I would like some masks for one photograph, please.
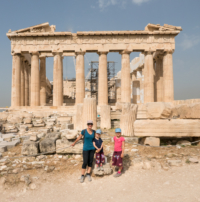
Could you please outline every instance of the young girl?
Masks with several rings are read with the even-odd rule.
[[[123,168],[123,159],[124,155],[125,141],[124,137],[121,137],[121,130],[122,129],[118,128],[116,129],[115,130],[116,136],[114,138],[114,151],[112,159],[113,163],[112,165],[115,166],[119,167],[119,168],[118,172],[114,175],[114,177],[118,177],[121,176],[121,172]]]
[[[93,144],[96,149],[96,166],[99,172],[100,170],[102,171],[104,170],[102,164],[103,163],[105,162],[105,159],[103,151],[103,142],[101,138],[100,139],[101,131],[99,128],[97,131],[96,129],[96,134],[94,140],[93,139]]]

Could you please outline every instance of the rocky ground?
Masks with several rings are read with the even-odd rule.
[[[93,172],[93,181],[89,183],[87,180],[82,184],[79,183],[80,169],[82,162],[81,155],[51,155],[35,157],[27,157],[16,159],[10,159],[7,157],[19,156],[21,152],[21,144],[3,153],[3,157],[0,160],[0,168],[8,172],[5,175],[1,170],[0,183],[0,192],[1,196],[0,201],[27,201],[93,201],[122,201],[120,200],[132,201],[200,201],[200,192],[199,182],[200,178],[199,151],[200,147],[199,145],[183,147],[157,148],[138,146],[131,143],[126,143],[124,163],[124,173],[120,178],[116,179],[112,175],[105,175],[102,177],[95,176]],[[113,142],[105,142],[105,153],[109,163],[113,148]]]

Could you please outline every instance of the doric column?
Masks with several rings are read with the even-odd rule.
[[[122,55],[121,60],[121,67],[122,65],[121,70],[121,102],[124,102],[131,103],[131,87],[130,70],[130,51],[122,51],[121,54]]]
[[[24,59],[25,59],[22,55],[21,60],[21,106],[25,106],[25,63]]]
[[[31,64],[28,65],[29,72],[29,76],[28,74],[29,78],[29,97],[28,102],[29,100],[28,106],[32,105],[31,104]]]
[[[163,86],[164,88],[163,93],[164,93],[163,97],[163,101],[166,102],[170,102],[174,101],[174,90],[173,73],[173,56],[172,58],[173,51],[171,50],[169,50],[164,53],[163,62]]]
[[[40,57],[40,105],[43,106],[46,104],[46,57]]]
[[[29,66],[28,61],[25,61],[24,75],[25,77],[25,106],[28,106],[29,104]]]
[[[11,105],[12,107],[21,106],[21,55],[19,54],[15,54],[11,57],[13,58],[12,65],[12,88]]]
[[[156,80],[155,78],[156,86],[156,90],[155,95],[156,93],[156,99],[155,101],[159,102],[163,102],[163,57],[159,55],[156,59],[156,71],[155,76]]]
[[[81,103],[83,103],[85,96],[85,82],[84,65],[84,56],[85,52],[77,52],[76,55],[76,104]]]
[[[145,103],[150,102],[154,102],[154,71],[153,56],[153,52],[147,51],[149,52],[145,52],[145,56],[144,71],[144,101]]]
[[[58,52],[55,52],[54,55],[54,62],[53,79],[53,106],[62,106],[63,104],[63,73],[63,68],[62,63],[63,65],[62,58],[62,53]]]
[[[37,52],[32,52],[31,55],[31,106],[40,106],[40,80],[39,63],[39,53]]]
[[[137,72],[135,70],[132,74],[132,99],[134,104],[137,104],[137,85],[136,76]]]
[[[99,62],[98,79],[98,103],[99,107],[101,105],[108,105],[108,81],[107,76],[108,78],[107,71],[107,52],[100,52],[99,55]]]

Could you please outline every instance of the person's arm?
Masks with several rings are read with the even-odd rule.
[[[123,141],[122,144],[122,151],[121,158],[125,157],[124,156],[124,151],[125,145],[125,141]]]
[[[100,151],[103,147],[103,140],[101,146]]]
[[[99,149],[96,145],[94,141],[93,142],[93,146],[98,150]]]
[[[81,133],[78,138],[77,138],[73,144],[70,145],[73,146],[83,137],[83,136]]]

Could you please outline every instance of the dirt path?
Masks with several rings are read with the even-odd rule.
[[[113,201],[123,201],[146,202],[144,201],[153,202],[165,202],[169,201],[171,202],[186,201],[193,202],[200,201],[200,165],[185,165],[185,166],[173,168],[167,171],[161,170],[135,170],[131,166],[121,177],[116,179],[112,176],[113,175],[101,178],[93,178],[93,182],[88,182],[87,180],[81,185],[78,180],[79,174],[77,171],[74,175],[68,176],[63,176],[62,174],[54,175],[53,173],[47,177],[40,176],[39,179],[35,178],[36,190],[29,190],[23,185],[25,187],[16,187],[5,190],[0,195],[0,202],[8,202],[12,201],[17,202],[42,202],[46,201],[51,202],[60,201],[58,202],[67,201],[94,201],[98,202]]]

